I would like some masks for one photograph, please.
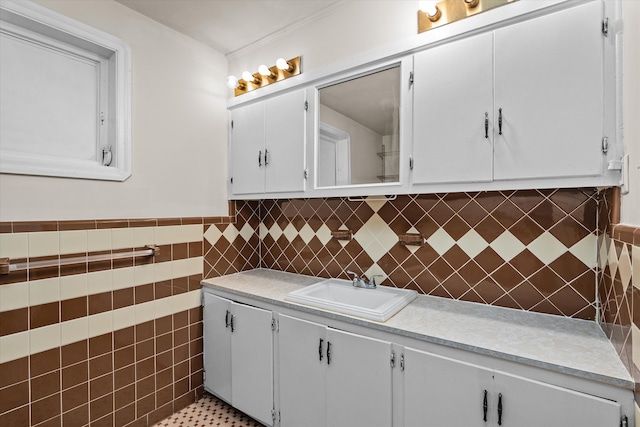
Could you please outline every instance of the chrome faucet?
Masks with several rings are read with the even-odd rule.
[[[382,277],[382,275],[376,275],[372,276],[371,280],[369,281],[357,274],[351,271],[347,271],[348,274],[352,274],[354,276],[352,280],[352,285],[355,287],[374,289],[376,288],[375,277]]]

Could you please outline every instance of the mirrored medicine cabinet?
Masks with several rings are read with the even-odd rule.
[[[382,183],[399,183],[400,123],[400,88],[401,72],[400,63],[395,65],[349,80],[319,88],[318,137],[316,145],[316,186],[321,188]]]

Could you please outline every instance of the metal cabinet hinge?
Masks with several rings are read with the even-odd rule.
[[[390,360],[390,364],[391,368],[394,368],[395,366],[395,353],[393,350],[391,353]]]
[[[404,354],[401,354],[400,361],[400,370],[403,371],[404,371],[405,367],[405,361]]]
[[[276,331],[275,332],[279,331],[279,327],[278,322],[276,319],[272,319],[271,323],[271,327],[272,331]]]
[[[609,18],[605,18],[602,23],[602,33],[605,35],[603,36],[608,36],[609,30]]]
[[[628,418],[626,415],[621,418],[620,426],[623,427],[629,427]]]
[[[272,416],[273,423],[274,423],[275,425],[276,421],[281,422],[280,411],[276,411],[275,407],[271,412]]]
[[[203,381],[206,381],[206,372],[204,369],[202,374],[203,376]]]
[[[308,169],[305,169],[304,172],[304,178],[305,180],[308,179]]]
[[[103,125],[104,125],[104,112],[100,112],[100,124]]]
[[[603,136],[601,147],[603,154],[607,154],[609,146],[608,139],[608,137],[607,136]]]
[[[304,106],[304,110],[307,111],[308,111],[309,107],[309,105],[308,101],[305,101]]]
[[[102,150],[102,165],[105,166],[109,166],[112,162],[112,154],[111,147],[107,147]]]
[[[409,87],[411,87],[414,83],[414,72],[410,72],[409,79]]]

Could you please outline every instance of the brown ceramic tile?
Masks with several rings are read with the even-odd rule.
[[[122,329],[113,332],[114,340],[114,349],[117,349],[129,346],[135,343],[135,330],[133,326]]]
[[[108,414],[113,412],[113,393],[110,393],[102,397],[91,402],[90,403],[90,417],[91,421],[100,419]]]
[[[64,367],[84,361],[88,360],[88,340],[84,340],[78,342],[66,345],[61,348],[62,360],[62,366]],[[32,364],[32,370],[33,368],[33,362]]]
[[[544,298],[536,288],[526,281],[525,281],[512,290],[509,294],[524,310],[529,310],[541,302]]]
[[[129,405],[115,411],[115,424],[118,426],[123,426],[127,425],[135,420],[135,403],[130,403]],[[145,425],[146,427],[146,422]]]
[[[33,425],[50,419],[61,414],[61,396],[59,392],[46,398],[36,401],[31,404],[31,421]]]
[[[88,269],[88,263],[76,263],[74,264],[61,265],[59,271],[61,276],[67,276],[87,273]],[[61,260],[63,261],[65,257],[64,255],[61,255]]]
[[[88,381],[89,366],[87,362],[82,362],[77,364],[65,367],[62,371],[62,381],[63,389],[67,389],[77,385]]]
[[[171,349],[173,346],[173,337],[172,333],[169,333],[157,336],[155,340],[156,346],[156,353],[158,354]]]
[[[180,380],[176,380],[174,383],[174,396],[181,396],[188,392],[189,390],[189,378],[187,377]]]
[[[157,221],[154,217],[153,219],[130,219],[129,222],[129,226],[132,227],[153,227],[157,226]]]
[[[183,312],[176,313],[173,315],[173,319],[174,329],[177,329],[182,328],[188,326],[189,322],[189,312],[187,311],[181,311]]]
[[[91,427],[112,427],[114,422],[114,414],[111,412],[105,416],[97,420],[93,421],[91,421]]]
[[[16,233],[32,232],[53,231],[58,231],[58,225],[57,221],[31,221],[25,222],[19,221],[17,222],[13,222],[13,232]]]
[[[27,404],[29,401],[29,381],[24,381],[13,385],[0,389],[0,413],[6,412]]]
[[[162,388],[158,388],[157,392],[156,393],[156,402],[158,406],[162,406],[173,401],[173,385],[169,385],[169,386]]]
[[[164,370],[157,372],[155,376],[156,384],[156,388],[159,389],[167,386],[172,387],[171,385],[173,382],[173,368],[169,368]],[[172,395],[169,397],[172,398]]]
[[[22,358],[0,364],[0,388],[12,385],[27,380],[29,376],[29,357],[22,357]]]
[[[174,406],[174,411],[176,411],[185,407],[189,405],[195,401],[195,392],[193,391],[189,391],[182,396],[176,397],[173,404]]]
[[[85,382],[77,386],[67,389],[62,392],[62,407],[63,413],[73,409],[86,404],[89,400],[89,392],[88,383]]]
[[[105,394],[113,392],[114,382],[114,378],[112,373],[93,379],[89,382],[90,398],[92,400],[94,400],[105,395]]]
[[[158,226],[170,226],[181,225],[182,223],[181,218],[158,218]]]
[[[141,380],[136,383],[136,398],[139,399],[154,393],[155,389],[155,375],[150,376],[145,378]]]
[[[173,366],[173,356],[172,351],[165,351],[165,352],[157,354],[155,357],[156,371],[160,371]]]
[[[114,369],[119,369],[126,366],[133,364],[135,361],[135,346],[128,346],[130,347],[125,347],[121,349],[114,351]]]
[[[188,256],[191,257],[198,257],[203,255],[203,245],[201,241],[196,241],[198,242],[190,242],[188,245]]]
[[[113,299],[113,308],[114,310],[125,307],[130,306],[134,304],[134,293],[133,288],[126,288],[124,289],[114,290],[112,295]]]
[[[114,402],[116,411],[119,409],[129,405],[130,404],[135,401],[136,386],[135,384],[131,384],[127,386],[117,390],[114,394]]]
[[[154,321],[149,321],[135,326],[135,341],[138,342],[144,341],[153,338],[155,334],[154,331]]]
[[[149,413],[155,409],[155,395],[151,394],[136,401],[136,416],[140,417]]]
[[[173,244],[172,247],[172,259],[175,260],[185,259],[189,257],[189,253],[188,244],[186,243],[181,243],[177,244]]]
[[[203,323],[200,321],[196,321],[196,323],[192,323],[189,328],[189,334],[190,340],[193,340],[197,339],[202,338],[203,334]]]
[[[134,287],[134,295],[135,303],[138,304],[151,301],[154,299],[154,288],[153,284],[147,284],[143,285]]]
[[[15,283],[26,282],[28,278],[28,274],[27,270],[20,270],[18,271],[13,271],[7,274],[0,275],[0,285],[11,284]],[[16,263],[21,263],[27,261],[24,259],[11,260]]]
[[[60,322],[60,302],[52,302],[52,303],[44,304],[30,307],[29,311],[30,315],[30,329],[34,329],[40,327],[46,326]]]
[[[157,263],[162,262],[166,262],[171,261],[172,257],[172,248],[170,244],[168,245],[159,245],[159,253],[155,258],[155,262]]]
[[[190,345],[190,356],[194,356],[203,352],[203,339],[201,338],[190,342],[189,347]]]
[[[191,357],[190,362],[190,373],[192,374],[198,371],[202,371],[203,369],[203,356],[204,355],[200,354],[199,355]]]
[[[153,357],[146,359],[139,362],[136,362],[135,367],[136,365],[136,380],[138,381],[149,376],[153,374],[155,369],[155,360]]]
[[[203,224],[203,217],[182,217],[181,220],[182,225],[192,225]]]
[[[135,381],[135,365],[132,364],[124,368],[114,371],[114,387],[116,390],[134,383]]]
[[[96,229],[96,220],[70,220],[68,221],[59,221],[58,226],[60,231],[85,230],[89,230]]]
[[[170,416],[173,412],[173,405],[169,403],[164,405],[153,411],[149,413],[148,418],[149,425],[152,425],[161,421],[165,419]]]
[[[136,344],[136,361],[140,361],[148,358],[154,356],[154,350],[155,344],[153,339],[149,339]]]
[[[64,426],[86,426],[89,422],[89,404],[85,404],[63,414],[62,418]]]
[[[174,363],[177,364],[186,360],[189,358],[189,344],[187,344],[180,346],[176,346],[174,349]]]
[[[5,426],[25,426],[29,425],[30,421],[29,414],[29,405],[24,406],[19,408],[3,414],[0,414],[0,425]]]
[[[112,293],[111,291],[105,292],[88,296],[88,311],[90,315],[101,313],[112,310],[113,308],[112,297]]]
[[[102,229],[123,228],[128,228],[129,224],[128,220],[124,219],[112,219],[108,220],[96,220],[96,225],[98,229]]]
[[[188,277],[180,277],[182,278],[177,278],[172,280],[172,293],[175,295],[188,292],[189,290],[189,284]]]
[[[93,379],[98,377],[104,375],[113,370],[113,363],[112,359],[113,357],[111,353],[109,353],[89,360],[89,370],[90,378]]]
[[[13,231],[13,227],[12,222],[0,222],[0,234],[12,233]]]
[[[155,299],[158,299],[167,297],[172,295],[172,283],[171,279],[166,281],[158,282],[154,283],[154,289]]]
[[[78,318],[87,316],[88,311],[88,298],[86,296],[70,299],[60,301],[61,317],[61,321],[66,321]]]
[[[189,330],[186,326],[185,328],[176,329],[173,333],[174,346],[178,346],[187,343],[189,340]]]
[[[60,392],[61,388],[61,373],[59,369],[43,375],[30,378],[31,396],[31,400],[37,400],[51,395],[52,394]]]
[[[158,335],[164,334],[169,332],[172,331],[172,323],[173,325],[172,316],[170,315],[161,318],[155,319],[155,334]]]

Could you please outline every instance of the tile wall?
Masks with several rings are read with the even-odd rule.
[[[426,294],[585,319],[594,319],[596,315],[597,217],[601,195],[594,189],[563,189],[397,196],[394,200],[367,199],[363,201],[350,201],[345,198],[265,200],[258,202],[238,202],[238,217],[235,223],[213,225],[205,231],[205,278],[258,266],[323,277],[346,277],[349,269],[370,276],[382,274],[384,285],[411,288]],[[404,246],[401,241],[407,235],[420,235],[421,246]],[[351,241],[336,240],[331,233],[338,230],[351,230]],[[252,233],[257,228],[258,236]]]
[[[0,276],[0,425],[5,426],[149,426],[192,402],[202,393],[202,315],[200,307],[200,281],[203,275],[203,228],[217,222],[229,222],[230,218],[174,218],[166,219],[90,221],[12,222],[0,223],[0,257],[9,257],[13,263],[53,260],[55,267],[33,268]],[[58,265],[58,260],[73,257],[129,252],[154,243],[161,248],[157,257],[84,262],[65,266]]]

